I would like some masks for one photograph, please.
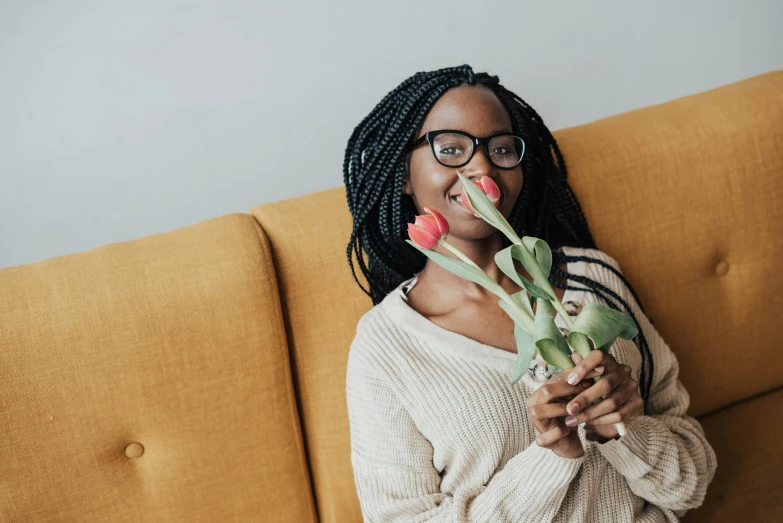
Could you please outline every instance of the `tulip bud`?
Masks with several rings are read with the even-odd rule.
[[[485,193],[492,204],[496,207],[498,207],[500,198],[500,190],[494,181],[489,176],[484,176],[479,180],[471,180],[475,185]],[[467,191],[463,188],[461,195],[461,199],[464,206],[476,216],[480,217],[476,212],[474,208],[470,205]]]
[[[493,179],[487,176],[483,176],[480,181],[484,192],[496,208],[498,206],[501,195],[499,187],[496,184]]]
[[[445,239],[449,232],[449,225],[446,219],[436,210],[425,207],[424,210],[430,215],[417,215],[414,224],[408,224],[408,235],[411,240],[423,249],[431,250],[437,247],[442,239]]]

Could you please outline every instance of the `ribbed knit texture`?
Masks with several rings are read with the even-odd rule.
[[[583,426],[578,427],[586,454],[574,459],[562,458],[535,443],[536,432],[524,402],[540,384],[528,375],[512,386],[511,379],[516,355],[440,327],[412,309],[400,293],[405,282],[361,318],[349,354],[347,370],[347,396],[351,441],[351,457],[357,490],[365,521],[388,522],[448,521],[453,522],[673,522],[688,509],[700,506],[718,463],[698,421],[686,414],[690,397],[678,379],[678,361],[617,276],[604,267],[590,262],[568,263],[568,273],[586,275],[616,292],[631,306],[651,348],[655,366],[649,413],[626,425],[627,435],[602,445],[586,440]],[[638,381],[641,358],[632,341],[618,340],[609,351],[619,362],[631,365]],[[617,261],[600,250],[565,247],[566,254],[596,257],[619,269]],[[583,303],[599,300],[589,292],[566,290],[563,301]],[[558,315],[556,324],[566,327]]]

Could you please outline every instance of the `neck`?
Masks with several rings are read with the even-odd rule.
[[[446,238],[449,243],[464,254],[486,273],[490,278],[506,289],[512,289],[517,285],[505,275],[494,262],[495,254],[502,249],[502,236],[499,231],[486,238],[478,241],[473,240],[469,241],[453,237]],[[473,297],[477,299],[488,297],[493,294],[481,286],[451,273],[433,261],[428,259],[424,267],[419,274],[419,281],[426,280],[428,287],[442,295],[456,295]],[[451,252],[441,246],[434,250],[449,257],[456,258]],[[526,270],[518,263],[517,270],[527,277]]]

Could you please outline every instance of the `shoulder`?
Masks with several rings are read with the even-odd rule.
[[[385,309],[384,303],[379,303],[362,315],[357,323],[354,337],[350,344],[348,358],[348,370],[349,374],[356,371],[366,372],[371,371],[374,375],[383,374],[385,368],[389,367],[393,359],[398,358],[405,346],[406,333],[390,316]]]
[[[608,253],[602,250],[594,248],[565,246],[563,250],[566,255],[576,258],[577,264],[573,266],[573,273],[580,276],[585,276],[614,291],[623,286],[623,281],[622,270],[617,259]]]
[[[609,266],[620,272],[620,267],[618,261],[608,253],[602,250],[595,248],[568,246],[563,246],[563,251],[567,256],[576,257],[579,262],[586,263],[588,267],[592,265],[597,265],[605,267]]]
[[[621,265],[615,257],[605,251],[599,249],[586,248],[580,249],[585,263],[584,274],[592,280],[605,288],[601,291],[605,297],[610,297],[613,302],[621,301],[620,308],[623,312],[629,312],[635,316],[643,316],[643,324],[649,321],[644,312],[636,294],[623,272]]]
[[[622,273],[620,265],[616,258],[603,250],[591,248],[582,248],[583,256],[594,259],[587,265],[594,267],[598,267],[613,272],[609,267],[613,268],[616,271]]]
[[[383,342],[388,335],[387,331],[391,325],[391,321],[383,310],[383,304],[379,303],[371,308],[360,317],[356,325],[354,337],[351,343],[349,355],[368,352],[373,350],[372,347]]]
[[[578,256],[584,267],[579,269],[578,273],[585,276],[624,297],[626,286],[624,282],[625,278],[620,264],[616,258],[603,250],[592,248],[569,248],[568,254]]]

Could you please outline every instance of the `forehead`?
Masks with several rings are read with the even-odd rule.
[[[512,131],[512,126],[509,116],[496,96],[490,89],[480,86],[461,85],[457,87],[450,89],[439,98],[430,110],[423,123],[419,134],[442,129],[452,129],[465,131],[475,136],[482,137],[503,130]]]

